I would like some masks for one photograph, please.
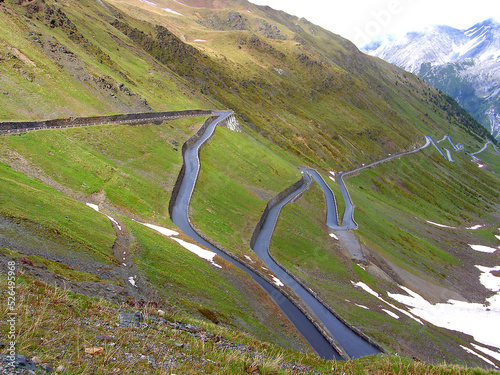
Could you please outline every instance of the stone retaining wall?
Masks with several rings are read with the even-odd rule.
[[[82,126],[87,126],[107,124],[135,124],[156,123],[164,121],[187,117],[199,117],[212,115],[213,111],[201,110],[188,110],[184,111],[152,112],[115,115],[107,116],[85,117],[74,117],[59,119],[41,121],[21,122],[4,122],[0,123],[0,134],[18,133],[36,130],[66,128]]]
[[[255,228],[250,241],[250,247],[253,248],[256,240],[268,215],[269,211],[274,207],[282,200],[287,196],[294,191],[298,191],[302,189],[308,183],[303,175],[301,179],[296,182],[269,200],[262,214],[260,219]]]

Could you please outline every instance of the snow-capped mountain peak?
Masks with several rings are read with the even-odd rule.
[[[491,130],[492,134],[500,138],[500,115],[491,116],[491,113],[500,114],[500,23],[490,18],[463,31],[449,26],[432,26],[421,32],[410,32],[401,38],[382,45],[368,53],[383,59],[420,76],[432,85],[452,96],[481,123]]]
[[[421,32],[409,32],[401,39],[383,45],[368,53],[382,58],[411,72],[418,73],[422,63],[430,63],[435,66],[459,60],[471,58],[481,60],[496,59],[500,58],[500,23],[490,19],[477,24],[466,30],[461,30],[448,26],[432,26]]]

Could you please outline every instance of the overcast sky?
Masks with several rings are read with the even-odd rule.
[[[308,20],[350,40],[360,47],[375,39],[379,39],[381,35],[401,35],[409,31],[417,31],[431,25],[448,25],[460,29],[466,29],[481,21],[491,18],[500,21],[500,0],[494,0],[343,0],[249,0],[257,5],[268,5],[275,9],[283,10],[290,14],[308,19]]]

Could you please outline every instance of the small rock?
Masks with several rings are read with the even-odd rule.
[[[90,354],[95,355],[103,353],[103,347],[95,347],[91,348],[85,348],[85,352],[86,354]]]
[[[15,360],[14,364],[16,368],[20,368],[28,370],[35,371],[36,367],[35,363],[24,355],[15,355]]]
[[[44,371],[45,369],[45,372],[49,373],[53,372],[53,368],[49,365],[45,363],[41,363],[43,364],[40,364],[40,366]]]

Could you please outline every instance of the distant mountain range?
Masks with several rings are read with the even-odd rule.
[[[455,98],[470,114],[491,131],[492,135],[499,139],[500,133],[500,23],[490,19],[477,24],[466,30],[461,30],[446,26],[434,26],[422,32],[410,32],[400,39],[381,45],[368,53],[385,60],[416,74],[438,89]]]

